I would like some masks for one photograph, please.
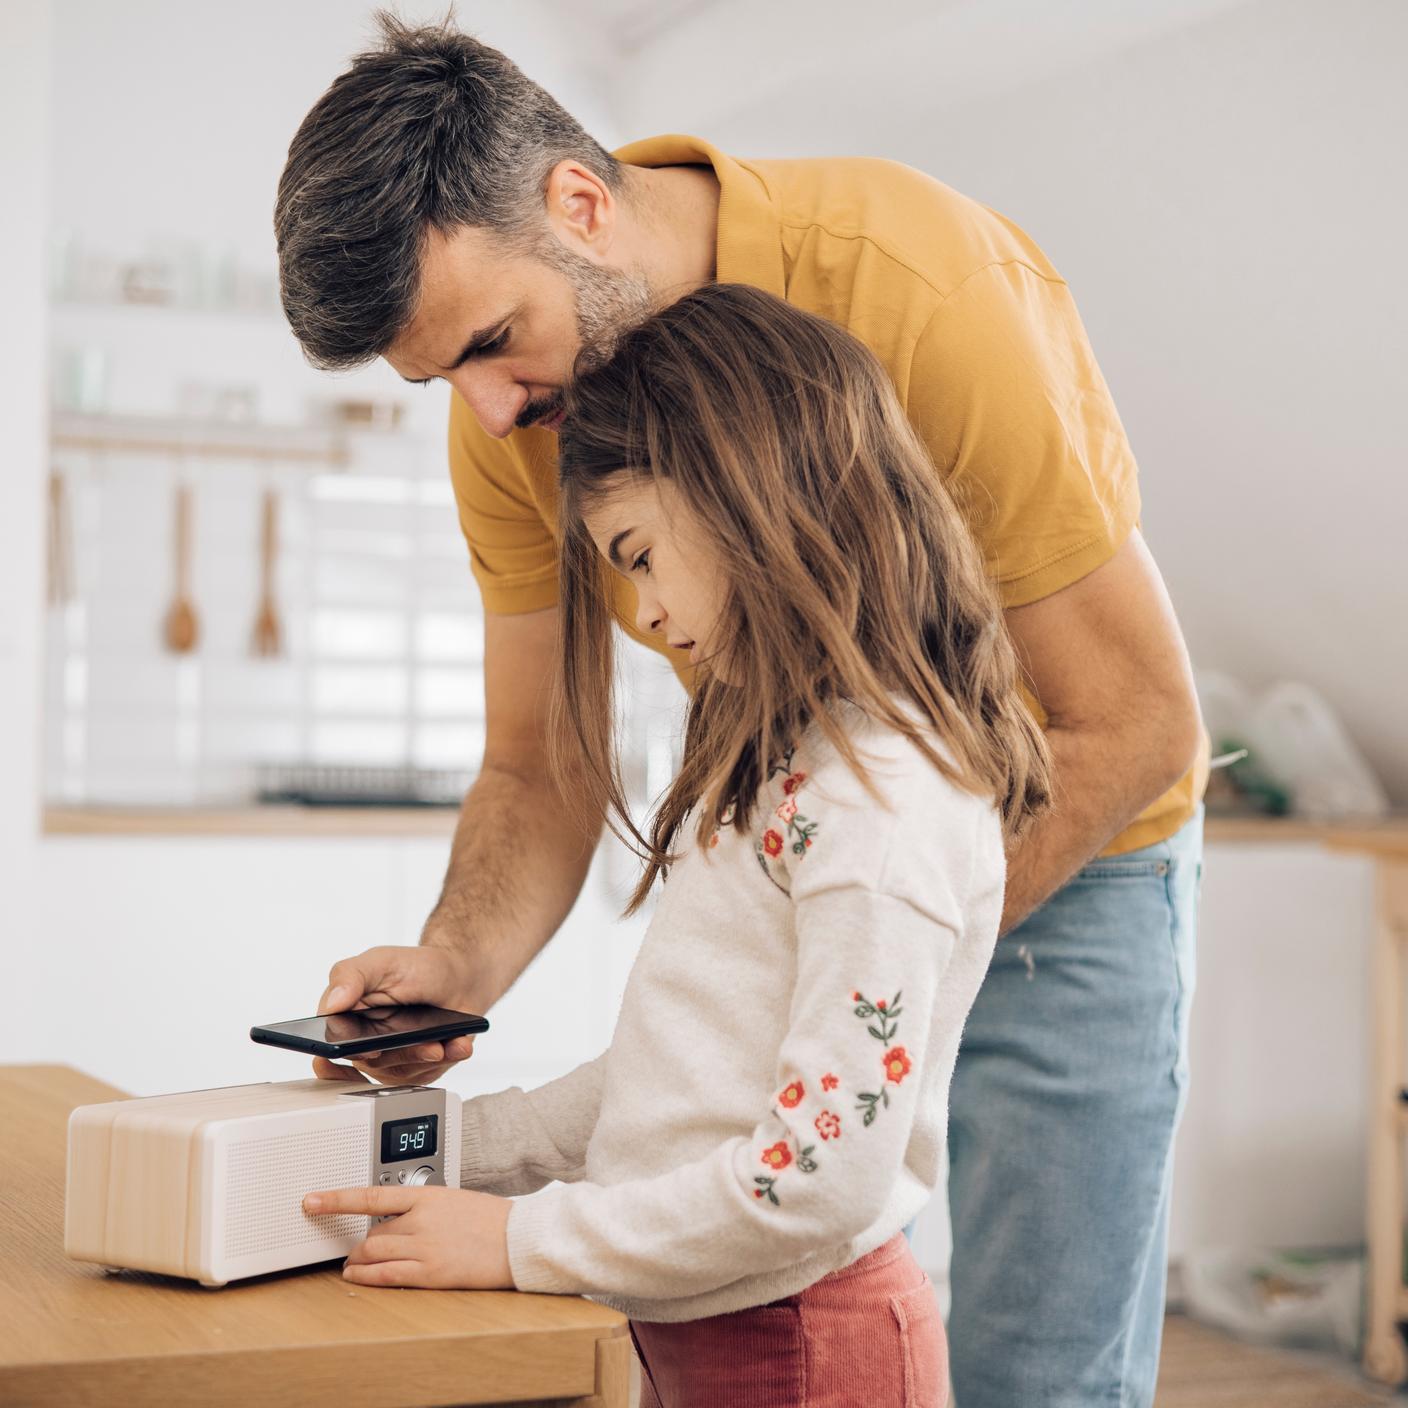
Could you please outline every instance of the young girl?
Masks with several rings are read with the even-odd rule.
[[[589,795],[646,862],[631,908],[661,887],[608,1052],[544,1088],[479,1097],[464,1105],[464,1187],[517,1197],[450,1205],[462,1192],[421,1188],[396,1205],[397,1231],[481,1247],[430,1284],[511,1284],[528,1291],[587,1293],[628,1313],[644,1370],[644,1405],[940,1404],[946,1400],[946,1350],[934,1293],[901,1232],[933,1194],[945,1139],[947,1094],[963,1024],[994,949],[1004,885],[1004,839],[1048,803],[1048,763],[1042,736],[1018,698],[1016,663],[979,552],[909,426],[882,367],[845,331],[748,286],[709,285],[655,315],[574,384],[560,444],[563,674],[557,733],[563,766],[585,770]],[[680,771],[644,835],[630,818],[612,739],[613,630],[622,584],[638,630],[688,654],[696,669]],[[406,1241],[348,1259],[366,1267],[408,1254]]]

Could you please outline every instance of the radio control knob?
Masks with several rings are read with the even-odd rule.
[[[428,1184],[434,1174],[434,1169],[429,1166],[422,1166],[413,1171],[405,1180],[407,1186],[422,1186]]]

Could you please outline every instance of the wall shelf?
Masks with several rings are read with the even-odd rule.
[[[194,420],[190,418],[54,413],[51,423],[51,443],[55,448],[114,453],[171,455],[179,457],[268,460],[345,468],[350,460],[346,435],[337,430],[316,426]]]

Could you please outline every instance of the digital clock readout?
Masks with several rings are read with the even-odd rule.
[[[424,1159],[434,1156],[437,1150],[438,1115],[430,1115],[416,1118],[388,1122],[381,1127],[381,1163],[386,1164],[411,1159]]]

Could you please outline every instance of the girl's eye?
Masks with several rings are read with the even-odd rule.
[[[632,564],[632,571],[641,570],[642,568],[648,572],[649,566],[650,550],[648,549],[641,552]]]

